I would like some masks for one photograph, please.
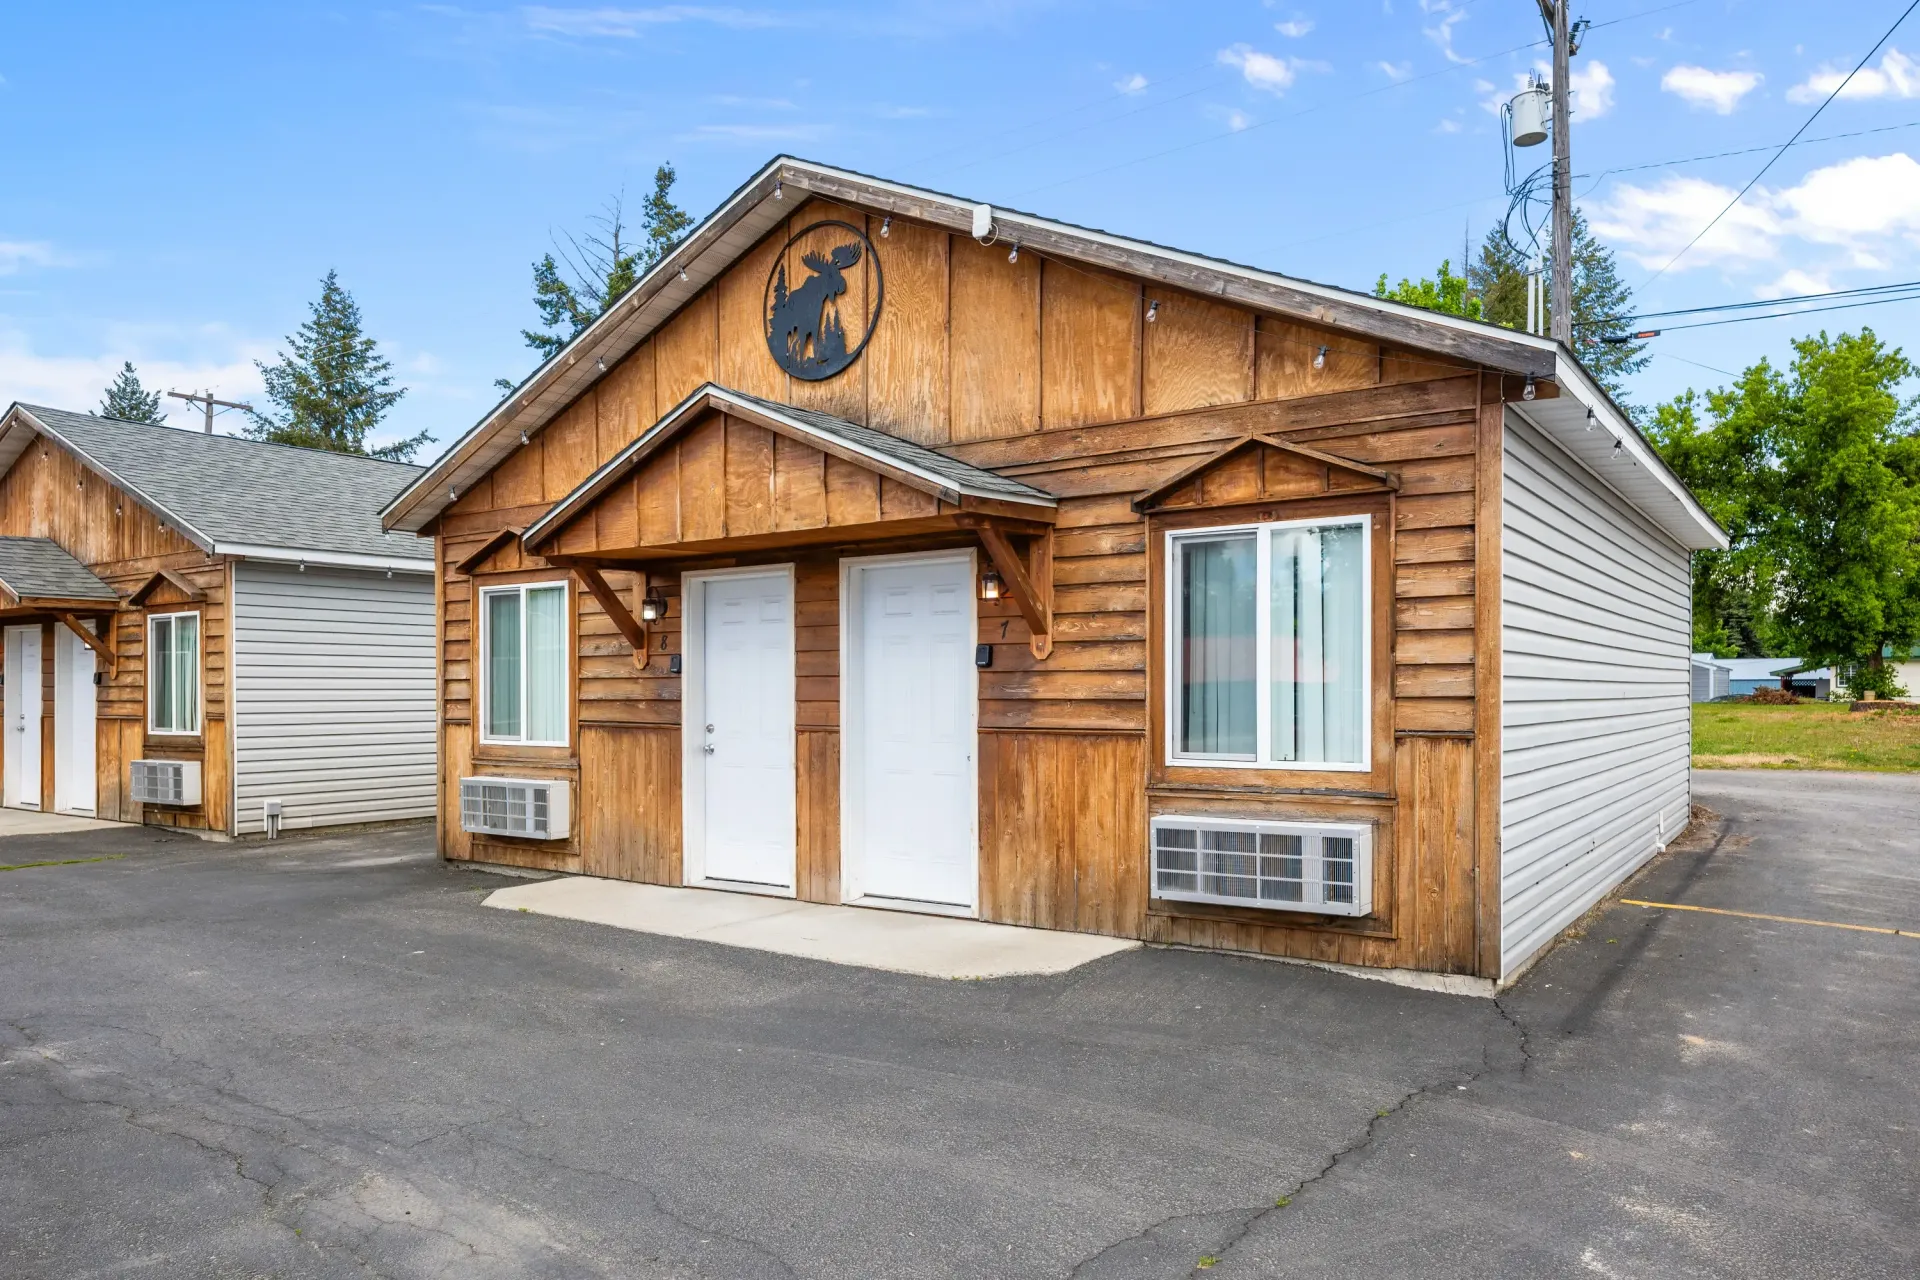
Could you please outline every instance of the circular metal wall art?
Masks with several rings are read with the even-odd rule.
[[[821,381],[842,372],[858,358],[877,327],[884,292],[880,265],[871,242],[862,230],[842,220],[822,220],[798,231],[786,242],[768,278],[765,302],[767,347],[775,362],[790,375],[809,381]],[[841,305],[853,287],[863,284],[871,291],[865,315],[848,315]],[[794,248],[805,242],[799,261],[808,274],[796,283],[789,281],[788,262]]]

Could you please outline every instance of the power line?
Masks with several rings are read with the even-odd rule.
[[[1782,144],[1768,160],[1726,206],[1663,266],[1642,284],[1643,289],[1662,275],[1696,245],[1727,213],[1731,211],[1814,122],[1832,101],[1836,98],[1913,11],[1920,6],[1920,0],[1913,0],[1860,61],[1821,103],[1786,143]]]
[[[1920,301],[1920,290],[1895,296],[1883,296],[1817,307],[1778,311],[1765,314],[1746,314],[1685,324],[1665,326],[1659,329],[1628,335],[1611,335],[1601,341],[1619,343],[1672,331],[1678,331],[1754,321],[1783,318],[1911,301]]]
[[[1691,315],[1724,311],[1769,308],[1804,302],[1856,297],[1866,295],[1920,289],[1920,280],[1893,284],[1861,287],[1801,295],[1654,312],[1636,312],[1620,317],[1620,321]]]

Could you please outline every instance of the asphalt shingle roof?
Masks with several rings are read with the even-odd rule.
[[[408,535],[383,533],[378,515],[387,502],[422,472],[419,467],[363,457],[124,421],[34,405],[20,405],[22,410],[118,483],[179,524],[218,545],[249,545],[321,552],[432,559],[431,542]]]
[[[916,470],[930,473],[952,482],[956,488],[984,496],[1000,496],[1019,501],[1054,501],[1053,495],[1032,486],[948,456],[914,442],[825,413],[794,406],[722,387],[727,394],[763,407],[767,412],[796,420],[826,434],[837,436],[860,450],[894,460]]]
[[[0,536],[0,582],[18,598],[118,601],[117,592],[50,538]]]

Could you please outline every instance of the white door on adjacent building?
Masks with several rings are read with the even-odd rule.
[[[4,667],[4,702],[5,734],[3,768],[0,773],[0,801],[9,807],[39,809],[41,792],[42,629],[37,625],[5,628]]]
[[[94,816],[97,802],[95,653],[81,638],[64,626],[55,629],[54,739],[54,807],[58,812]]]
[[[774,571],[699,577],[696,607],[701,610],[696,677],[701,684],[686,728],[690,765],[697,773],[697,811],[689,831],[699,847],[689,866],[693,878],[791,891],[796,881],[796,777],[793,577],[784,566]]]
[[[972,556],[965,554],[882,560],[849,566],[850,622],[858,627],[846,669],[854,706],[848,709],[854,815],[849,852],[857,897],[903,900],[972,910],[977,907],[977,674],[972,660],[976,641]]]

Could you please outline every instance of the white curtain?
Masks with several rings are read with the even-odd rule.
[[[1227,538],[1180,541],[1179,689],[1177,748],[1181,754],[1253,758],[1257,753],[1256,678],[1257,543],[1252,534]]]
[[[540,742],[562,742],[566,740],[565,619],[566,588],[560,586],[532,589],[527,592],[526,623],[526,740]]]
[[[184,615],[174,618],[172,663],[173,720],[171,727],[189,733],[197,728],[198,716],[197,702],[198,686],[198,615]]]
[[[486,715],[487,737],[512,739],[521,737],[522,634],[520,592],[514,591],[486,595],[487,655]]]
[[[1270,554],[1272,760],[1311,763],[1360,763],[1364,758],[1365,663],[1364,526],[1356,524],[1273,530]]]

